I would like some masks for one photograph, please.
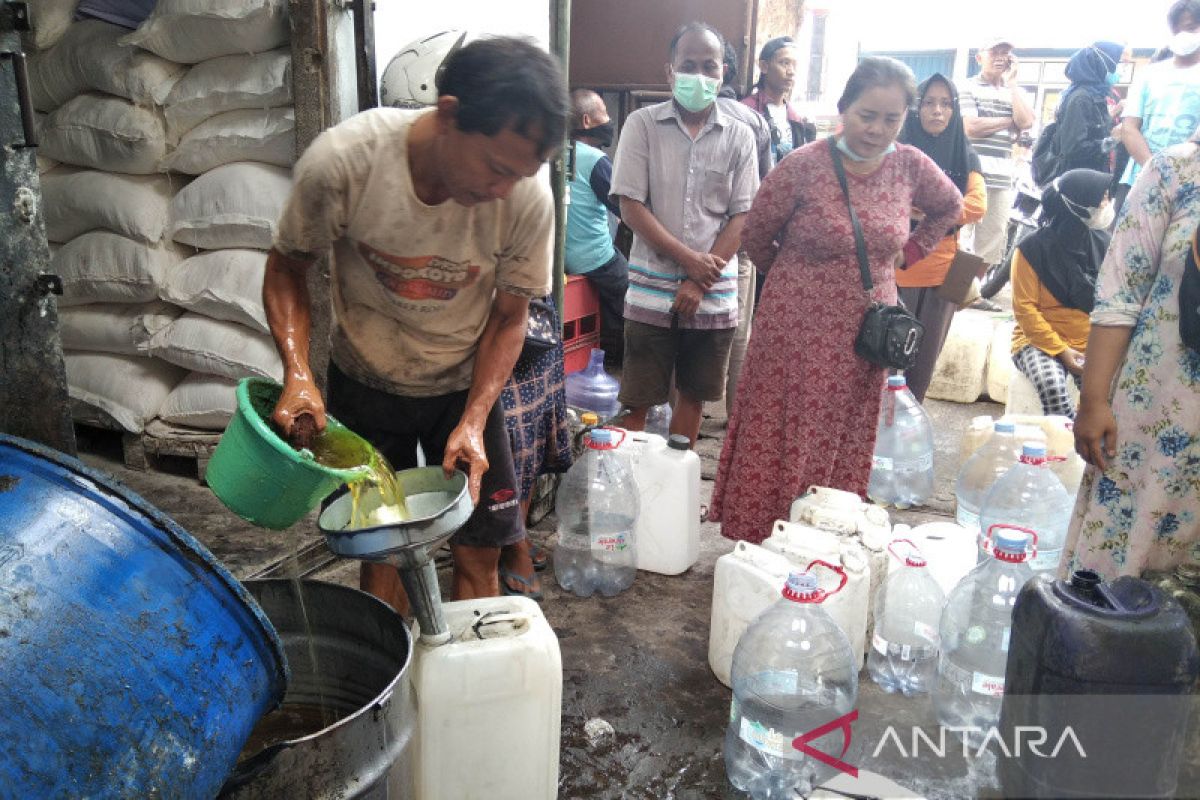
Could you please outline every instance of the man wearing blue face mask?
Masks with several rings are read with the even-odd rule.
[[[634,111],[623,126],[614,163],[612,194],[619,198],[622,218],[634,233],[625,306],[625,358],[620,401],[631,410],[624,423],[630,430],[643,430],[647,409],[667,401],[673,374],[679,397],[673,411],[671,431],[696,441],[704,402],[722,399],[729,355],[738,321],[738,273],[736,256],[744,220],[759,184],[754,137],[749,127],[733,118],[715,102],[723,79],[723,37],[703,22],[683,26],[671,41],[667,77],[672,88],[673,100]]]
[[[1118,208],[1142,168],[1151,156],[1169,147],[1187,141],[1195,131],[1194,122],[1200,118],[1200,0],[1177,0],[1168,11],[1168,21],[1172,34],[1170,48],[1173,59],[1141,68],[1126,99],[1121,136],[1131,157],[1117,192]],[[1192,124],[1180,126],[1177,122],[1191,119]]]

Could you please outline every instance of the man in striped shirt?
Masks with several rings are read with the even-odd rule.
[[[974,226],[974,253],[993,266],[1004,257],[1009,214],[1013,204],[1012,186],[1016,163],[1013,153],[1013,144],[1020,133],[1031,128],[1035,117],[1027,95],[1017,82],[1018,63],[1011,41],[996,36],[981,47],[976,56],[981,68],[980,73],[959,83],[960,107],[966,133],[981,161],[987,190],[987,211],[983,219]]]
[[[698,22],[683,26],[672,40],[667,74],[673,93],[672,100],[635,111],[623,125],[614,162],[611,194],[619,198],[622,218],[634,233],[625,306],[625,359],[619,400],[630,409],[624,427],[641,431],[649,408],[667,401],[673,374],[679,397],[672,414],[671,431],[697,440],[704,401],[717,401],[723,396],[730,349],[738,322],[738,271],[736,254],[744,220],[759,184],[754,137],[749,127],[730,116],[715,101],[722,82],[724,40],[716,30]]]

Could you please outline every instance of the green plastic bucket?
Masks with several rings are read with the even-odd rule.
[[[251,523],[270,529],[281,530],[293,525],[342,484],[362,479],[366,474],[366,468],[333,469],[315,462],[308,451],[297,451],[275,433],[268,421],[282,389],[280,384],[268,380],[249,378],[240,381],[237,388],[237,408],[209,462],[206,477],[209,487],[230,510]],[[332,417],[327,417],[329,430],[347,430]],[[363,440],[363,464],[369,459],[368,444]]]

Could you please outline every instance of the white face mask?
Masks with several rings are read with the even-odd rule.
[[[1173,36],[1169,45],[1172,54],[1184,57],[1190,56],[1200,49],[1200,32],[1184,31],[1180,31]]]
[[[1074,202],[1061,192],[1060,182],[1056,180],[1053,185],[1069,211],[1081,221],[1090,229],[1097,230],[1107,229],[1112,223],[1115,216],[1114,205],[1110,202],[1096,208],[1082,206]]]

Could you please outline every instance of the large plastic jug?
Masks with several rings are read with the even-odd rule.
[[[1006,414],[1002,419],[1015,424],[1017,437],[1020,442],[1035,441],[1045,443],[1050,466],[1071,496],[1077,493],[1086,464],[1074,449],[1073,421],[1069,417],[1014,414]],[[991,416],[982,415],[973,418],[962,438],[960,450],[960,463],[964,464],[970,456],[991,438],[995,421]]]
[[[1195,708],[1190,699],[1200,668],[1195,638],[1184,610],[1154,586],[1137,578],[1123,577],[1105,585],[1093,571],[1074,572],[1069,582],[1038,576],[1023,586],[1014,606],[1000,733],[1010,742],[1018,727],[1040,727],[1056,742],[1069,726],[1078,744],[1062,747],[1054,758],[1000,758],[999,769],[1006,797],[1174,797],[1182,756],[1195,746],[1194,730],[1189,744],[1188,719]],[[1195,785],[1180,795],[1194,796]]]
[[[1047,465],[1045,446],[1028,442],[1023,447],[1020,461],[995,483],[984,500],[981,512],[981,528],[985,531],[996,525],[1026,529],[1036,534],[1037,553],[1028,564],[1035,573],[1056,574],[1063,554],[1074,503],[1062,484]],[[981,543],[980,560],[986,557]]]
[[[847,580],[845,588],[830,597],[823,605],[824,610],[832,616],[846,634],[857,663],[863,665],[868,639],[868,621],[871,603],[872,569],[868,552],[855,537],[845,536],[795,523],[776,521],[772,529],[772,535],[763,542],[763,548],[781,554],[791,562],[793,570],[804,567],[814,560],[832,563],[842,571]]]
[[[908,697],[930,691],[936,670],[939,646],[938,628],[945,595],[927,569],[927,563],[912,540],[897,539],[888,548],[901,568],[889,575],[875,599],[875,627],[867,662],[869,672],[874,681],[887,692],[899,692]]]
[[[644,428],[645,432],[660,436],[665,439],[670,436],[670,425],[672,417],[672,410],[669,403],[664,403],[652,407],[648,410]]]
[[[634,469],[640,500],[640,512],[635,530],[637,568],[666,575],[677,575],[686,571],[698,561],[700,550],[700,496],[701,466],[699,456],[692,451],[688,437],[675,434],[664,445],[661,439],[644,445]]]
[[[993,435],[963,465],[958,474],[955,488],[956,502],[956,520],[958,524],[978,535],[980,528],[980,510],[992,486],[1013,466],[1018,463],[1022,453],[1022,442],[1017,439],[1015,425],[1010,421],[1001,419],[995,422]]]
[[[619,382],[607,373],[604,368],[604,350],[592,349],[587,367],[580,371],[567,375],[565,379],[565,392],[568,405],[598,414],[602,422],[617,415],[620,410],[620,405],[618,400]]]
[[[555,507],[558,518],[558,542],[553,555],[555,577],[561,587],[580,597],[589,597],[597,591],[606,596],[614,596],[632,585],[636,574],[636,546],[635,531],[639,513],[638,491],[626,459],[613,452],[625,431],[597,427],[586,435],[584,456],[575,462],[562,480],[556,495]]]
[[[868,495],[871,500],[881,505],[904,509],[922,504],[934,494],[934,476],[933,463],[934,445],[932,428],[928,415],[909,390],[902,374],[888,377],[878,420],[872,470],[869,477]]]
[[[855,708],[858,691],[858,666],[845,635],[821,605],[826,598],[837,593],[822,590],[812,569],[819,564],[841,572],[838,568],[816,561],[807,571],[792,573],[783,590],[783,599],[759,615],[743,635],[735,651],[733,670],[733,697],[724,746],[725,766],[731,785],[758,800],[804,796],[833,775],[849,741],[849,721],[841,731],[844,735],[817,736],[804,743],[803,735],[837,722]]]
[[[536,603],[524,597],[499,597],[446,603],[442,608],[452,639],[439,647],[422,642],[416,646],[412,667],[412,681],[418,712],[414,749],[415,800],[478,800],[533,798],[552,800],[558,796],[558,772],[561,720],[562,670],[558,640]]]
[[[716,677],[726,686],[730,686],[733,654],[738,641],[753,619],[779,599],[779,586],[784,584],[794,565],[785,556],[748,542],[738,542],[732,551],[718,558],[715,565],[708,654],[709,665]]]
[[[910,529],[908,525],[898,524],[893,528],[893,535],[898,538],[905,538],[913,541],[927,562],[927,569],[944,594],[948,595],[959,582],[978,562],[978,535],[952,522],[931,522],[922,524]],[[888,572],[895,572],[901,568],[901,561],[889,558]]]
[[[1020,590],[1033,574],[1028,565],[1030,535],[1021,531],[998,526],[987,534],[991,556],[970,572],[949,595],[940,620],[941,649],[937,677],[932,695],[938,721],[944,726],[962,729],[967,740],[974,746],[980,746],[999,719],[1010,639],[1012,607]]]

